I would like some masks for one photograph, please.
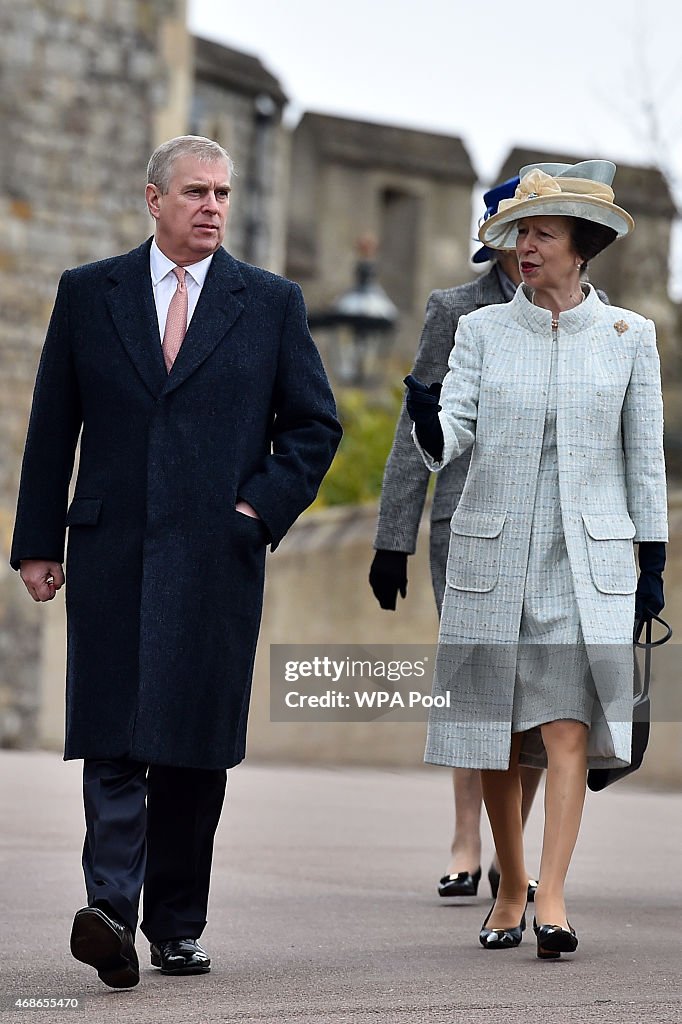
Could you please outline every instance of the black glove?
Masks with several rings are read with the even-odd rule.
[[[407,586],[407,564],[408,554],[400,551],[377,550],[370,569],[369,578],[370,585],[382,609],[395,610],[398,591],[405,599]]]
[[[404,383],[407,387],[406,406],[408,414],[415,424],[415,430],[417,438],[423,449],[437,461],[441,460],[443,452],[444,439],[441,425],[438,416],[441,407],[438,401],[441,390],[441,383],[433,382],[428,387],[411,374],[404,379]]]
[[[645,621],[651,618],[652,613],[658,615],[664,607],[663,574],[666,558],[666,546],[664,542],[641,542],[638,547],[638,556],[640,572],[635,597],[635,615],[636,619]]]

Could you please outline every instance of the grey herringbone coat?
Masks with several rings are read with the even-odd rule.
[[[426,465],[437,471],[472,447],[471,464],[462,496],[451,520],[452,533],[433,692],[450,691],[452,708],[431,714],[425,759],[434,763],[496,770],[508,766],[515,673],[515,646],[519,637],[538,469],[544,431],[551,357],[551,313],[532,305],[521,286],[511,303],[488,307],[461,318],[441,399],[444,449],[440,464],[422,452]],[[559,315],[558,362],[557,452],[563,528],[583,635],[597,694],[588,748],[589,764],[604,766],[627,763],[630,757],[632,680],[631,644],[636,576],[633,542],[668,540],[660,372],[653,324],[632,311],[604,305],[591,286],[584,303]]]
[[[378,549],[414,553],[430,475],[411,438],[411,421],[403,404],[390,453],[385,467],[374,547]],[[442,381],[446,374],[459,318],[463,315],[485,306],[505,302],[495,264],[489,271],[474,281],[449,289],[433,291],[428,299],[424,324],[413,370],[414,375],[426,382]],[[470,452],[466,451],[448,465],[438,477],[431,510],[432,535],[435,523],[448,522],[462,492],[470,461]],[[439,601],[443,591],[444,558],[438,557],[432,543],[431,568],[435,592]]]

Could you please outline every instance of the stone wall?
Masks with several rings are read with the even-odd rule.
[[[169,90],[170,55],[175,76],[183,76],[185,0],[34,0],[30,4],[1,0],[0,11],[0,381],[0,745],[25,745],[35,738],[44,615],[31,602],[7,564],[20,464],[35,371],[59,276],[64,268],[128,250],[151,232],[144,201],[145,167],[161,131],[186,129],[181,90]]]

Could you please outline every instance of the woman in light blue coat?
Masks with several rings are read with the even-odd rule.
[[[535,920],[538,956],[549,959],[576,950],[578,939],[566,916],[564,884],[580,825],[587,766],[618,766],[631,760],[632,634],[636,599],[655,613],[663,607],[662,581],[667,525],[660,372],[653,324],[632,311],[604,305],[580,276],[590,258],[634,227],[631,216],[615,204],[611,186],[616,166],[607,161],[586,161],[579,165],[540,164],[521,169],[518,190],[480,229],[481,242],[493,248],[516,249],[523,282],[510,304],[488,307],[461,318],[442,393],[408,377],[408,409],[415,422],[415,441],[434,472],[471,447],[471,464],[460,503],[453,517],[434,686],[436,696],[449,695],[449,705],[433,712],[428,726],[427,762],[482,769],[483,792],[502,869],[498,896],[478,937],[486,949],[518,946],[525,926],[526,889],[520,809],[519,764],[547,765],[544,838]],[[633,542],[639,545],[640,580],[638,585]]]

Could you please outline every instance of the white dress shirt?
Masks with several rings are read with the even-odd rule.
[[[153,238],[150,251],[150,269],[158,322],[160,339],[163,340],[169,305],[177,286],[177,278],[172,272],[176,265],[159,248]],[[188,327],[197,304],[213,255],[213,253],[198,263],[185,267],[188,298]]]

